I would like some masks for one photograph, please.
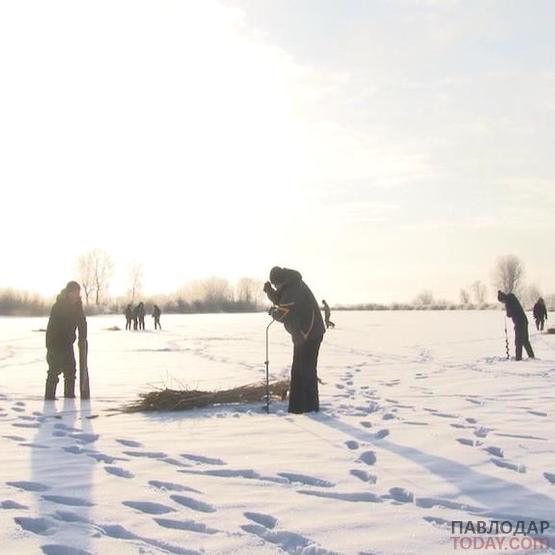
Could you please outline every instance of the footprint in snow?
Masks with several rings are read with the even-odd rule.
[[[533,410],[528,410],[527,412],[533,415],[544,417],[547,417],[547,413],[545,412]]]
[[[261,513],[250,512],[243,513],[246,518],[254,522],[263,526],[268,529],[274,529],[278,521],[275,517]]]
[[[48,544],[40,547],[44,555],[91,555],[91,553],[87,551],[73,547],[65,545],[59,544]]]
[[[390,433],[388,429],[382,429],[375,433],[374,437],[376,438],[374,439],[382,439],[388,436]]]
[[[56,529],[56,523],[46,518],[17,517],[15,517],[14,520],[18,525],[26,531],[28,531],[38,535],[50,535],[55,533]]]
[[[335,486],[335,484],[325,480],[310,476],[301,474],[284,472],[281,472],[277,474],[292,483],[299,483],[305,485],[315,486],[318,487],[331,488]]]
[[[50,488],[49,486],[37,482],[23,481],[15,481],[11,482],[6,482],[7,485],[13,487],[26,491],[33,492],[43,492],[49,490]]]
[[[502,459],[495,458],[491,458],[490,461],[498,467],[508,469],[520,473],[526,473],[526,465],[520,465],[514,464]]]
[[[178,495],[171,495],[170,498],[177,503],[192,510],[199,512],[210,513],[216,512],[216,508],[209,504],[189,497]]]
[[[219,530],[209,527],[202,523],[191,520],[177,520],[161,518],[154,518],[154,520],[159,526],[170,529],[187,531],[211,535],[218,533]]]
[[[492,455],[496,457],[503,458],[504,458],[504,454],[502,450],[497,447],[491,446],[485,448],[485,451]]]
[[[166,514],[170,512],[175,512],[174,508],[157,503],[152,502],[140,501],[123,501],[122,504],[129,507],[137,510],[144,513],[153,515],[157,515]]]
[[[365,471],[360,469],[351,469],[350,474],[356,477],[362,481],[372,484],[374,484],[378,481],[376,476]]]
[[[4,435],[3,438],[8,439],[15,441],[24,441],[27,439],[23,437],[22,436],[10,435]]]
[[[43,495],[42,499],[58,504],[70,506],[83,507],[91,507],[95,504],[83,498],[72,497],[68,496],[52,495]]]
[[[136,476],[132,473],[126,470],[119,467],[113,466],[104,466],[104,470],[108,473],[122,478],[131,479],[135,477]]]
[[[374,465],[376,461],[376,456],[374,452],[375,451],[367,451],[363,453],[359,457],[358,461],[362,462],[370,466]]]
[[[40,423],[24,422],[16,422],[11,424],[13,427],[24,428],[31,428],[36,429],[40,427]]]
[[[163,452],[136,451],[125,451],[124,454],[130,456],[139,458],[160,459],[166,458],[167,454]]]
[[[127,447],[136,448],[141,448],[144,446],[140,442],[132,440],[122,439],[116,439],[116,443],[117,442]]]
[[[367,428],[371,428],[372,427],[372,423],[368,421],[361,421],[360,423],[363,427]]]
[[[345,442],[345,445],[348,449],[355,450],[359,448],[359,444],[358,442],[353,440],[350,440]]]
[[[382,496],[385,499],[392,499],[397,502],[405,504],[406,503],[414,503],[414,494],[406,489],[399,487],[394,487],[389,489],[389,494]]]
[[[544,472],[543,475],[551,484],[555,484],[555,474],[547,472]]]
[[[193,454],[185,453],[180,456],[192,461],[204,464],[215,465],[227,465],[223,460],[216,458],[212,458]]]
[[[201,492],[193,488],[188,487],[177,483],[162,481],[155,480],[151,480],[147,483],[153,487],[161,490],[181,492],[187,491],[197,493],[201,493]]]
[[[475,444],[474,440],[469,439],[465,438],[457,438],[457,442],[458,442],[463,445],[468,446],[474,447],[475,445]]]
[[[312,553],[320,555],[333,555],[333,552],[327,550],[320,547],[311,540],[297,533],[285,531],[275,532],[263,524],[256,523],[254,524],[248,524],[241,526],[242,530],[253,535],[257,536],[267,542],[276,545],[287,553]]]
[[[0,509],[4,509],[8,510],[11,509],[24,510],[28,510],[29,508],[28,506],[22,505],[12,500],[5,500],[1,502],[0,503]]]

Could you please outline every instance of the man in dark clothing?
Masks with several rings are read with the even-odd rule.
[[[160,322],[161,311],[158,305],[154,305],[152,315],[154,319],[155,330],[158,329],[162,330]]]
[[[87,338],[87,326],[80,296],[80,285],[76,282],[70,281],[58,296],[56,301],[52,307],[46,331],[46,341],[48,370],[45,389],[45,400],[54,400],[59,374],[64,373],[64,398],[75,398],[74,390],[76,373],[76,363],[72,344],[76,341],[76,329],[79,333],[79,342],[84,343]]]
[[[125,310],[126,325],[125,329],[127,330],[131,330],[132,328],[133,314],[133,309],[131,304],[128,304]]]
[[[533,315],[536,323],[537,331],[544,331],[544,324],[547,317],[547,311],[546,307],[545,302],[543,298],[539,298],[533,308]]]
[[[534,358],[534,353],[529,341],[528,326],[528,320],[521,305],[516,296],[512,293],[505,294],[501,291],[498,291],[498,300],[506,305],[506,315],[513,320],[515,333],[515,360],[522,360],[522,350],[524,346],[529,358]]]
[[[264,290],[271,302],[275,305],[271,310],[271,314],[274,319],[283,323],[285,328],[292,337],[294,349],[291,373],[289,404],[289,412],[297,414],[319,410],[317,366],[318,354],[325,330],[318,303],[299,272],[287,268],[273,267],[270,273],[270,281],[265,283]]]
[[[327,300],[322,300],[323,308],[324,312],[325,322],[326,328],[332,327],[333,329],[336,325],[330,320],[331,312],[330,308],[326,301]]]
[[[139,315],[140,307],[141,306],[137,305],[133,308],[133,329],[136,330],[138,329],[139,319]]]
[[[140,302],[138,306],[138,326],[139,330],[145,330],[145,310],[144,303]]]

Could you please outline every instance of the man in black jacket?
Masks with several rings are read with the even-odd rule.
[[[285,328],[292,337],[294,348],[291,376],[288,412],[299,414],[319,410],[319,404],[317,366],[318,354],[325,330],[319,306],[312,292],[304,282],[299,272],[287,268],[273,267],[270,273],[270,281],[265,283],[264,290],[270,300],[275,305],[270,313],[274,319],[283,323]]]
[[[543,298],[539,298],[533,308],[533,313],[536,325],[538,331],[543,331],[544,327],[545,320],[547,319],[547,311],[546,307],[545,302]]]
[[[515,333],[515,360],[522,360],[522,350],[524,346],[529,358],[533,358],[535,356],[529,341],[528,326],[528,320],[522,307],[516,296],[512,293],[506,294],[498,290],[498,300],[506,305],[506,315],[513,320]]]
[[[64,398],[75,398],[74,390],[76,373],[76,363],[72,344],[76,341],[76,330],[79,330],[79,342],[85,342],[87,333],[87,326],[80,295],[80,285],[76,282],[70,281],[58,296],[56,301],[52,307],[46,331],[46,341],[48,370],[45,391],[45,400],[54,400],[59,374],[64,373]]]

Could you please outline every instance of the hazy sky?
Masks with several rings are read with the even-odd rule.
[[[190,280],[217,274],[233,280],[244,275],[264,278],[273,264],[299,268],[318,297],[335,302],[410,300],[426,287],[439,297],[458,298],[458,290],[479,278],[488,283],[497,256],[512,253],[524,259],[528,279],[548,293],[555,292],[553,217],[555,210],[555,33],[555,5],[550,0],[312,0],[52,1],[14,0],[0,3],[0,156],[2,264],[0,286],[15,286],[52,294],[74,275],[76,257],[95,246],[111,252],[118,269],[111,292],[119,294],[127,288],[127,267],[132,260],[144,263],[146,292],[168,292]]]

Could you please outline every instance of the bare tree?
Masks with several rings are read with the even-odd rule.
[[[477,279],[470,287],[475,300],[476,305],[480,306],[486,302],[487,290],[485,284],[481,281]]]
[[[506,293],[518,293],[523,283],[524,271],[524,266],[521,260],[517,257],[513,255],[508,255],[498,258],[494,271],[494,286]]]
[[[130,281],[129,295],[131,298],[131,302],[134,302],[136,297],[140,296],[142,292],[144,271],[143,273],[143,264],[138,262],[133,262],[129,267],[129,283]]]
[[[85,301],[88,306],[95,288],[94,258],[91,251],[77,258],[77,267],[78,277],[85,296]]]
[[[542,295],[542,293],[537,284],[530,284],[525,288],[524,293],[524,305],[528,307],[532,307]]]
[[[462,305],[468,305],[470,302],[470,295],[467,289],[461,289],[459,294],[460,296],[460,301]]]
[[[424,290],[416,297],[415,302],[415,304],[425,306],[429,306],[433,304],[434,300],[433,296],[432,291],[428,290]]]
[[[81,256],[78,260],[79,273],[87,304],[89,303],[91,297],[94,295],[95,299],[95,304],[99,305],[102,299],[106,295],[113,272],[113,263],[111,258],[108,253],[100,249],[95,249]]]

